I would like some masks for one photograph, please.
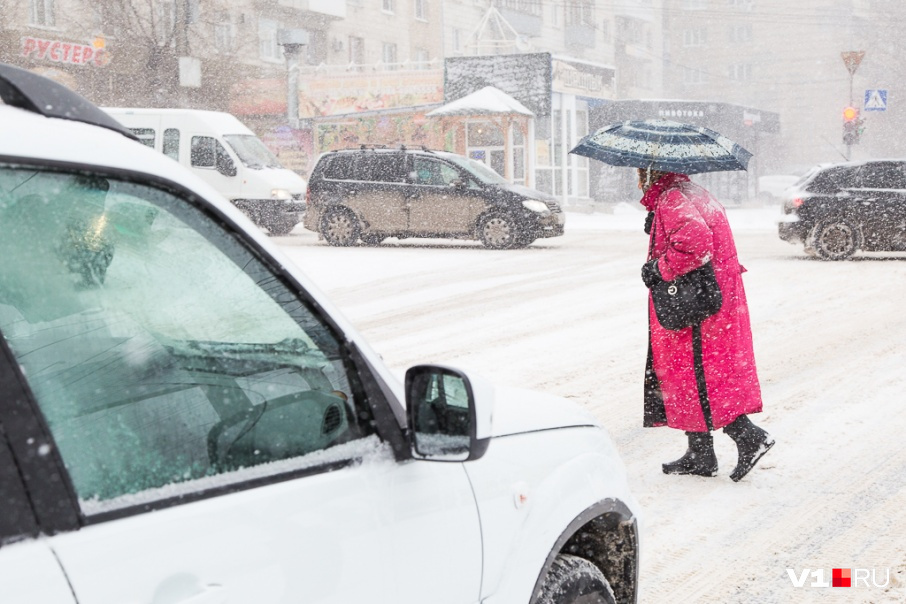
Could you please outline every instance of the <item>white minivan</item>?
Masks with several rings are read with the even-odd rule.
[[[271,240],[210,186],[176,163],[136,142],[134,134],[73,92],[34,73],[0,64],[0,201],[0,599],[3,604],[352,604],[632,604],[637,602],[639,557],[638,509],[614,443],[595,417],[566,399],[493,385],[472,372],[435,364],[415,364],[400,381],[327,298]]]
[[[102,108],[109,114],[133,132],[142,143],[176,160],[193,171],[216,189],[261,227],[265,228],[273,235],[287,234],[300,222],[305,206],[306,181],[296,173],[281,166],[277,158],[254,133],[233,115],[214,111],[182,109],[129,108]]]

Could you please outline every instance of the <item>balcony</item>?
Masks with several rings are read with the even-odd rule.
[[[596,44],[596,34],[595,29],[592,25],[582,24],[568,24],[564,26],[565,42],[567,46],[577,47],[594,48]]]
[[[537,14],[532,10],[521,10],[514,8],[509,8],[503,5],[499,6],[498,10],[500,14],[512,27],[517,32],[522,35],[529,37],[536,37],[541,36],[542,30],[542,18],[540,12],[540,2]]]
[[[310,13],[314,16],[331,18],[332,19],[346,19],[346,2],[334,0],[276,0],[279,6]]]

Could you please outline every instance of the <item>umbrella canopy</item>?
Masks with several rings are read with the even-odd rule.
[[[583,138],[570,153],[589,157],[611,165],[641,168],[686,174],[734,170],[745,170],[752,153],[709,128],[660,119],[619,122],[606,126]]]

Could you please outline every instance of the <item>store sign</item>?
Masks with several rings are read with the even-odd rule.
[[[110,62],[110,56],[105,48],[96,48],[90,45],[80,44],[55,40],[48,40],[29,36],[21,38],[21,56],[27,58],[35,58],[39,60],[78,65],[90,65],[96,67],[104,67]]]
[[[422,71],[398,72],[391,71],[367,74],[317,75],[301,78],[299,105],[301,119],[386,109],[417,106],[442,102],[443,96],[443,72],[439,70],[424,70]]]
[[[553,59],[553,72],[552,87],[553,91],[587,97],[609,99],[613,97],[612,88],[613,70],[602,67],[597,67]]]

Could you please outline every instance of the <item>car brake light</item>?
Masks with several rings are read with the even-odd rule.
[[[797,198],[792,199],[791,203],[794,208],[799,208],[804,202],[805,201],[801,198],[797,197]]]

